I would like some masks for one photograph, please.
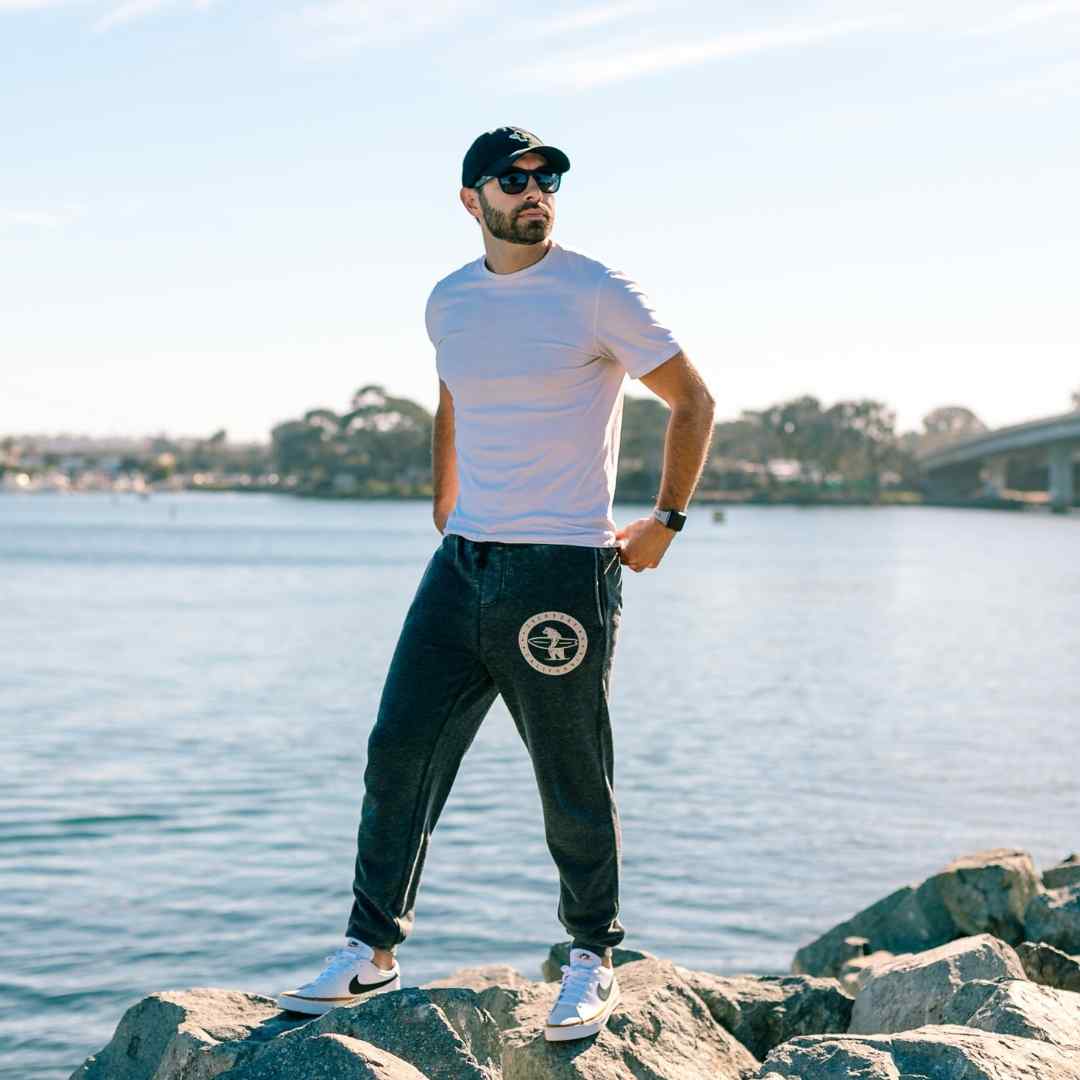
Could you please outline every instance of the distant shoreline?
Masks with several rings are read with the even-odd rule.
[[[911,491],[883,492],[876,500],[868,496],[800,493],[747,493],[706,491],[694,494],[691,506],[727,507],[732,506],[766,507],[775,506],[812,508],[819,507],[897,507],[912,506],[946,508],[1005,510],[1050,510],[1046,499],[989,496],[967,499],[933,499]],[[184,488],[166,487],[157,488],[106,490],[22,490],[0,489],[0,495],[24,497],[44,494],[133,496],[143,499],[189,493],[225,494],[267,494],[329,502],[375,502],[398,501],[431,503],[431,493],[339,494],[285,490],[278,486],[258,485],[204,486]],[[615,505],[650,505],[652,498],[615,495]]]

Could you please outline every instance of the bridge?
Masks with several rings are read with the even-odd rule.
[[[984,494],[1000,494],[1006,487],[1006,470],[1009,458],[1023,454],[1026,459],[1038,454],[1049,467],[1049,500],[1052,510],[1061,513],[1068,512],[1075,500],[1074,461],[1080,452],[1080,410],[984,432],[920,453],[917,457],[931,492],[958,495],[962,488],[970,489],[982,482]]]

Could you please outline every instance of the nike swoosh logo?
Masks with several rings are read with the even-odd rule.
[[[348,989],[351,994],[358,995],[375,990],[387,985],[395,980],[399,976],[395,975],[380,983],[370,984],[360,984],[354,975],[349,984]]]
[[[606,988],[600,987],[597,988],[597,993],[600,1000],[605,1001],[609,998],[614,984],[614,980],[613,978]]]

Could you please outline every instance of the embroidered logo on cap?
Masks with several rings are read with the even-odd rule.
[[[536,670],[548,675],[563,675],[577,667],[584,659],[588,645],[587,633],[580,622],[566,613],[557,611],[545,611],[534,615],[523,623],[518,636],[519,648],[526,661]]]

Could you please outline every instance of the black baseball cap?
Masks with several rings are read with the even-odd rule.
[[[531,152],[543,154],[554,171],[564,173],[570,169],[569,159],[563,151],[545,144],[534,134],[520,127],[504,126],[484,133],[476,138],[465,155],[462,171],[462,187],[473,187],[482,176],[493,176],[522,156]]]

